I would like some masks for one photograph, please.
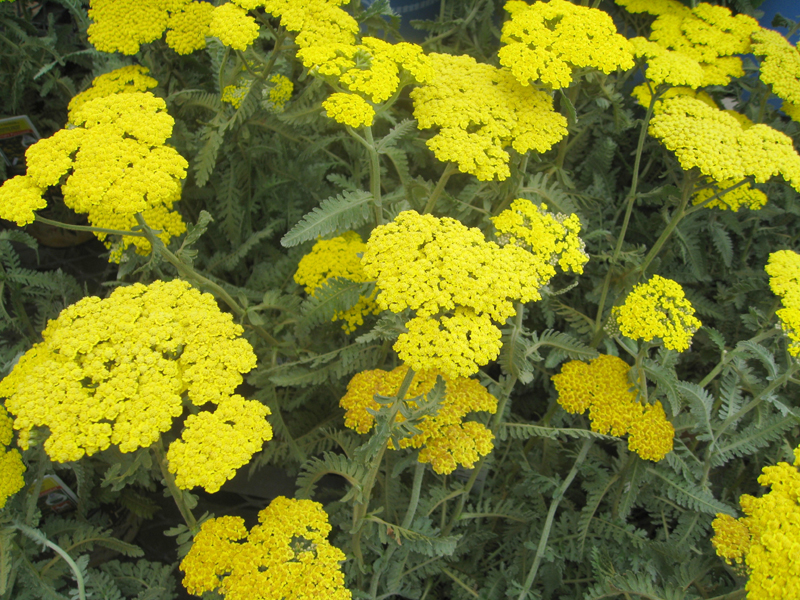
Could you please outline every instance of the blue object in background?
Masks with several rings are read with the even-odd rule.
[[[785,35],[787,32],[787,28],[776,28],[772,27],[772,21],[776,13],[780,13],[783,17],[796,21],[800,20],[800,0],[766,0],[757,8],[765,13],[759,21],[762,27],[773,29]],[[800,37],[800,32],[793,35],[789,40],[796,45]]]
[[[410,24],[411,20],[433,20],[438,16],[440,7],[440,0],[390,0],[389,4],[394,12],[401,18],[400,32],[406,40],[414,42],[420,42],[424,40],[427,32],[413,28]],[[375,0],[362,0],[362,4],[365,8],[370,6]]]

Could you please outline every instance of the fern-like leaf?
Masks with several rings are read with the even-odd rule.
[[[310,498],[314,493],[317,482],[324,476],[330,474],[341,476],[349,483],[350,489],[342,500],[343,502],[352,498],[357,502],[363,501],[362,492],[367,472],[364,466],[342,455],[329,452],[324,452],[321,458],[315,457],[308,460],[302,467],[296,481],[298,488],[297,497],[302,498]]]
[[[369,217],[372,195],[365,191],[351,192],[347,191],[337,196],[323,200],[320,206],[304,216],[281,240],[281,244],[285,247],[291,247],[337,231],[343,231],[355,228],[365,223]]]
[[[682,506],[691,510],[713,515],[720,513],[736,516],[736,512],[726,504],[719,501],[707,490],[687,481],[672,472],[650,466],[647,472],[664,484],[660,488],[671,500]]]

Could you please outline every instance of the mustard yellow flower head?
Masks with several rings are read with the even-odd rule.
[[[23,475],[26,469],[18,450],[8,448],[13,439],[13,422],[4,407],[0,404],[0,510],[4,507],[8,499],[24,487],[25,482]]]
[[[221,98],[222,101],[232,105],[236,110],[240,107],[242,102],[246,97],[252,85],[252,80],[244,82],[242,85],[235,85],[233,84],[225,86],[222,91]]]
[[[358,94],[337,92],[333,94],[321,104],[327,116],[342,124],[355,128],[372,125],[375,114],[374,108]]]
[[[189,415],[184,422],[184,427],[181,438],[170,443],[167,455],[170,472],[175,473],[177,486],[186,490],[200,485],[209,493],[217,492],[225,481],[232,479],[239,468],[249,463],[253,455],[261,449],[264,442],[272,439],[272,429],[265,417],[270,414],[269,409],[259,402],[246,400],[237,394],[221,400],[214,411]]]
[[[268,94],[268,99],[272,112],[283,112],[286,103],[290,100],[295,85],[289,78],[281,74],[276,74],[271,77],[269,81],[271,85]]]
[[[701,100],[685,96],[663,100],[658,113],[651,121],[649,132],[675,153],[683,169],[688,170],[696,167],[705,175],[717,181],[732,180],[738,181],[752,175],[756,182],[762,183],[775,175],[780,175],[796,189],[800,191],[800,159],[790,137],[764,124],[743,127],[741,121],[724,111],[713,108]]]
[[[626,298],[624,304],[613,309],[612,314],[622,334],[632,339],[643,339],[649,342],[656,338],[662,342],[666,348],[681,352],[688,349],[694,334],[702,324],[694,315],[695,311],[685,296],[682,287],[676,282],[654,274],[648,282],[636,285]]]
[[[168,2],[164,0],[91,0],[88,15],[93,21],[88,30],[89,41],[101,52],[119,52],[130,55],[137,53],[141,44],[155,41],[161,37],[167,26],[169,14],[169,7],[178,10],[191,0],[172,0]]]
[[[190,550],[179,566],[185,574],[183,584],[189,593],[200,596],[205,592],[216,590],[228,600],[350,600],[351,594],[344,586],[344,577],[339,564],[345,560],[344,553],[329,543],[327,537],[331,530],[327,515],[319,503],[304,499],[298,500],[279,496],[258,514],[259,523],[248,532],[242,518],[229,516],[206,520],[202,525]]]
[[[196,1],[183,6],[181,11],[171,13],[167,23],[168,30],[166,36],[166,44],[179,54],[186,55],[206,47],[205,39],[209,32],[209,28],[214,8],[212,4],[202,1]]]
[[[672,86],[686,86],[690,88],[696,88],[704,84],[705,73],[700,63],[684,53],[672,51],[656,43],[641,37],[636,37],[630,40],[633,47],[635,56],[647,60],[646,76],[654,85],[668,84]]]
[[[737,211],[743,207],[753,210],[758,210],[766,204],[768,198],[765,193],[760,190],[751,187],[749,183],[745,183],[737,188],[724,194],[708,203],[706,207]],[[709,187],[698,192],[692,197],[693,204],[697,205],[702,203],[721,191],[731,187],[739,182],[732,180],[716,182],[706,179],[707,184],[713,183],[713,187]]]
[[[716,109],[718,106],[711,95],[701,89],[693,89],[688,87],[679,86],[675,87],[671,87],[661,94],[654,107],[654,114],[660,114],[663,100],[680,96],[688,96],[699,100]],[[636,86],[630,94],[645,108],[649,106],[652,96],[649,86],[645,83]],[[734,111],[727,111],[733,116]],[[735,113],[737,116],[741,113]]]
[[[770,29],[759,29],[753,36],[752,50],[755,55],[764,57],[761,62],[759,77],[766,84],[770,85],[775,95],[784,100],[794,104],[800,104],[800,51],[778,32]]]
[[[510,146],[523,155],[531,149],[543,154],[567,134],[565,117],[554,111],[552,98],[549,94],[521,85],[510,71],[477,62],[469,56],[455,56],[433,53],[428,56],[435,75],[429,82],[412,90],[410,95],[414,103],[414,114],[420,129],[439,128],[439,132],[428,141],[427,145],[441,161],[456,163],[462,172],[474,174],[479,180],[506,179],[510,173],[508,165],[509,155],[505,149]]]
[[[338,277],[357,282],[365,282],[370,281],[361,264],[360,254],[366,250],[366,245],[358,234],[352,231],[328,240],[317,240],[310,253],[301,259],[294,277],[295,282],[305,286],[306,293],[313,296],[320,287],[331,278]],[[346,311],[335,313],[333,321],[344,320],[342,327],[348,334],[364,323],[363,316],[370,314],[377,314],[381,310],[375,300],[376,290],[368,297],[360,296],[357,304]]]
[[[51,459],[60,462],[73,461],[115,445],[124,453],[149,446],[172,427],[173,420],[182,414],[184,396],[196,406],[226,401],[242,381],[242,374],[255,367],[256,358],[239,325],[234,324],[230,314],[222,313],[212,295],[200,293],[181,280],[118,287],[108,298],[87,297],[63,310],[57,319],[50,321],[43,333],[43,341],[24,354],[8,376],[0,382],[0,397],[7,398],[5,406],[15,418],[14,427],[20,431],[18,445],[27,449],[30,432],[34,427],[48,427],[51,433],[43,445]]]
[[[243,51],[255,41],[259,34],[259,26],[253,17],[249,16],[244,9],[232,3],[226,3],[214,8],[211,17],[208,28],[208,35],[218,38],[225,45],[237,50]]]
[[[129,65],[96,77],[92,82],[91,87],[73,97],[68,106],[70,113],[77,110],[87,102],[94,99],[119,93],[138,92],[144,92],[157,86],[159,82],[148,75],[149,69],[139,65]]]
[[[4,212],[21,224],[33,220],[33,210],[44,207],[41,195],[48,187],[61,184],[65,204],[75,212],[88,214],[89,223],[97,227],[120,230],[129,230],[136,225],[135,213],[142,213],[151,227],[161,230],[160,237],[165,243],[186,230],[179,214],[171,210],[181,193],[181,179],[185,178],[188,162],[165,142],[170,137],[174,121],[165,111],[165,102],[148,92],[126,92],[101,96],[79,104],[69,113],[71,126],[35,143],[26,150],[27,172],[25,179],[16,178],[4,184],[0,196],[5,199]],[[145,238],[123,236],[122,243],[112,251],[111,260],[118,261],[126,246],[134,245],[139,253],[148,254],[151,246]],[[107,234],[97,233],[99,239],[106,240]]]
[[[525,86],[533,82],[540,82],[553,89],[568,87],[571,82],[574,70],[580,68],[594,68],[609,74],[618,68],[626,70],[634,66],[632,46],[626,38],[618,34],[610,16],[601,10],[577,5],[565,0],[540,1],[530,5],[520,0],[509,0],[505,5],[505,9],[512,17],[503,24],[501,41],[504,45],[498,52],[500,64],[509,68],[520,83]]]
[[[564,272],[571,271],[579,274],[583,274],[583,265],[590,260],[584,249],[586,245],[579,236],[581,225],[577,215],[554,214],[547,211],[547,204],[537,206],[528,200],[519,198],[513,201],[510,208],[491,219],[499,235],[500,243],[517,244],[529,250],[551,265],[558,264]]]
[[[438,474],[449,474],[460,465],[466,468],[473,468],[476,461],[490,453],[493,448],[493,434],[483,424],[463,419],[470,413],[481,412],[496,413],[497,401],[477,380],[458,377],[452,378],[442,375],[446,385],[446,394],[435,415],[423,417],[415,426],[421,433],[400,439],[399,448],[421,448],[418,460],[422,463],[429,463]],[[409,367],[404,364],[390,372],[379,370],[364,371],[355,375],[348,384],[347,392],[340,402],[340,406],[346,410],[344,425],[362,434],[370,431],[375,423],[374,415],[382,406],[374,400],[375,395],[391,397],[397,394]],[[404,403],[411,409],[417,408],[417,401],[432,390],[437,380],[437,372],[433,371],[416,372]],[[406,419],[398,412],[397,421],[402,422]]]
[[[796,104],[791,102],[784,101],[781,106],[781,110],[794,121],[800,122],[800,103]]]
[[[635,13],[646,13],[657,16],[676,13],[681,14],[686,14],[690,10],[683,4],[677,0],[615,0],[616,4],[625,7],[628,12]]]
[[[592,431],[621,437],[629,433],[628,448],[644,459],[656,462],[664,458],[673,448],[674,428],[667,418],[660,403],[641,405],[637,399],[637,394],[628,381],[630,366],[621,359],[610,355],[602,355],[588,363],[573,360],[564,364],[560,373],[551,378],[559,395],[558,402],[568,413],[581,414],[588,409]]]
[[[781,322],[782,329],[790,340],[789,353],[796,357],[800,355],[800,255],[790,250],[781,250],[770,254],[765,270],[770,277],[770,287],[775,294],[781,297],[782,308],[775,312]]]
[[[751,534],[744,520],[735,518],[723,513],[718,513],[712,524],[714,535],[711,540],[717,554],[729,564],[742,563],[751,546]]]

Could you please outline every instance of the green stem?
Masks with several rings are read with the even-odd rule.
[[[554,496],[549,509],[533,563],[524,583],[522,590],[518,597],[518,600],[525,600],[536,578],[539,566],[544,555],[557,508],[569,487],[576,476],[579,468],[585,459],[593,443],[593,439],[589,438],[584,441],[580,451],[571,470]]]
[[[636,197],[643,149],[648,127],[653,114],[655,105],[660,95],[657,91],[652,94],[640,131],[635,157],[631,186],[626,201],[626,210],[622,226],[604,281],[595,321],[595,329],[591,346],[597,346],[602,338],[602,328],[604,324],[603,315],[612,275],[620,254],[629,224]]]
[[[146,237],[144,233],[133,231],[118,230],[102,228],[90,226],[75,225],[52,220],[43,217],[39,215],[35,215],[35,220],[41,223],[68,230],[89,232],[97,234],[114,235],[134,237]]]
[[[423,210],[423,214],[427,214],[431,212],[444,189],[450,177],[459,170],[453,163],[448,163],[445,168],[440,177]]]
[[[381,188],[380,158],[376,148],[371,127],[367,126],[364,129],[370,163],[370,191],[372,195],[375,214],[375,223],[378,227],[383,224],[382,213]]]
[[[31,322],[20,295],[20,291],[14,283],[8,281],[5,267],[0,263],[0,273],[8,284],[9,291],[16,316],[22,323],[28,333],[31,343],[41,338]]]
[[[211,293],[224,301],[237,317],[242,317],[247,313],[230,295],[224,288],[203,276],[180,260],[177,256],[167,249],[163,242],[148,225],[141,214],[136,214],[137,223],[141,226],[142,232],[151,244],[153,250],[174,266],[181,276],[196,282],[198,286],[207,288]],[[280,342],[260,326],[249,324],[257,334],[270,345],[281,346]]]
[[[194,532],[197,522],[185,501],[184,493],[177,485],[174,476],[168,469],[162,440],[160,436],[158,441],[151,447],[157,461],[166,485],[187,526]]]
[[[644,259],[643,263],[638,267],[638,271],[643,275],[650,263],[654,260],[679,223],[686,214],[686,208],[694,190],[695,177],[685,172],[681,199],[678,207],[673,214],[669,223]]]
[[[80,569],[77,564],[67,552],[58,545],[48,540],[42,532],[22,524],[16,523],[12,526],[34,541],[42,544],[50,548],[60,555],[67,563],[72,571],[77,583],[79,600],[86,600],[85,587],[84,580]]]
[[[721,373],[723,369],[735,355],[735,354],[726,351],[719,362],[715,366],[698,384],[701,388],[707,385]],[[771,329],[761,333],[749,340],[754,343],[758,343],[763,340],[777,334],[780,331],[776,329]]]

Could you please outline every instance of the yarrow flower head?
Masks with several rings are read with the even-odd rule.
[[[352,594],[344,587],[344,576],[339,565],[346,558],[343,552],[329,543],[327,537],[331,530],[327,516],[320,503],[303,499],[298,500],[279,496],[272,501],[268,507],[259,512],[258,523],[248,532],[242,518],[231,516],[209,519],[203,523],[180,567],[185,574],[183,584],[189,593],[199,595],[216,590],[228,600],[349,600]]]
[[[752,50],[755,55],[764,57],[761,62],[759,76],[765,84],[770,85],[774,94],[785,101],[782,109],[793,119],[800,121],[800,51],[778,32],[770,29],[759,29],[753,36]]]
[[[312,296],[331,278],[341,278],[356,282],[365,282],[369,281],[361,264],[360,254],[366,250],[366,245],[357,233],[351,231],[328,240],[320,240],[315,243],[310,253],[301,259],[294,277],[295,282],[305,286],[305,292]],[[375,301],[376,289],[368,296],[360,296],[357,303],[351,309],[334,314],[333,321],[344,320],[342,327],[348,334],[362,324],[364,316],[370,314],[377,314],[381,310]]]
[[[634,66],[631,43],[618,33],[610,16],[601,10],[577,5],[565,0],[551,0],[530,5],[520,0],[509,0],[505,5],[505,9],[512,17],[503,24],[501,41],[504,45],[498,52],[500,64],[509,68],[520,83],[526,86],[533,82],[540,82],[552,89],[566,88],[571,83],[574,70],[580,68],[594,68],[609,74],[618,68],[626,70]]]
[[[800,356],[800,254],[789,250],[781,250],[770,254],[765,270],[770,277],[770,287],[775,294],[781,297],[782,308],[776,312],[783,329],[790,341],[788,352],[793,356]]]
[[[673,449],[674,428],[667,418],[660,403],[641,405],[628,379],[630,366],[621,359],[610,355],[600,355],[589,363],[573,360],[564,364],[560,373],[551,378],[559,395],[558,402],[568,413],[581,414],[588,409],[592,431],[621,437],[629,433],[628,448],[644,459],[658,462]]]
[[[322,104],[327,116],[342,124],[355,128],[372,125],[375,114],[374,108],[358,94],[337,92],[333,94],[327,99]]]
[[[753,210],[758,210],[766,204],[768,198],[764,192],[752,187],[748,182],[733,189],[708,202],[707,207],[725,210],[737,211],[743,207]],[[714,182],[706,178],[706,184],[710,186],[697,192],[692,198],[693,204],[697,205],[707,201],[715,195],[740,183],[732,180]]]
[[[719,514],[712,524],[715,532],[712,542],[718,554],[730,563],[739,561],[746,569],[749,578],[745,587],[749,600],[771,600],[775,598],[796,598],[800,593],[800,563],[796,559],[796,550],[800,543],[800,470],[800,447],[794,450],[795,458],[794,465],[784,462],[764,467],[758,481],[763,486],[771,488],[769,492],[757,498],[746,494],[741,496],[739,501],[745,516],[737,520],[727,515]]]
[[[583,240],[579,236],[581,225],[578,216],[574,214],[568,215],[560,213],[554,214],[547,211],[547,204],[537,206],[528,200],[519,198],[513,201],[510,208],[491,219],[499,235],[500,242],[520,245],[541,257],[551,265],[558,264],[564,272],[571,271],[579,274],[583,274],[583,266],[589,259]]]
[[[211,13],[214,7],[200,0],[91,0],[88,15],[93,21],[88,30],[89,41],[100,51],[109,53],[118,52],[129,55],[135,54],[139,51],[141,44],[152,42],[162,37],[163,33],[167,30],[167,44],[181,54],[187,54],[204,47]]]
[[[42,196],[47,188],[61,184],[65,205],[79,213],[87,213],[90,225],[106,229],[131,230],[136,224],[135,214],[142,213],[149,226],[162,231],[159,236],[164,243],[187,230],[181,216],[170,209],[181,196],[181,179],[185,178],[188,162],[165,141],[171,136],[174,120],[166,112],[166,103],[149,92],[122,91],[80,102],[69,114],[71,126],[30,146],[26,152],[27,174],[10,180],[0,188],[0,218],[14,219],[21,226],[34,220],[33,211],[47,206]],[[125,248],[132,244],[140,254],[150,253],[150,243],[143,237],[123,236],[121,244],[113,245],[104,233],[96,233],[112,249],[110,260],[118,262]],[[134,72],[100,81],[102,88],[115,87],[129,77],[142,83]]]
[[[276,74],[271,76],[269,81],[270,85],[267,95],[267,103],[271,111],[279,113],[283,111],[286,103],[290,100],[294,87],[294,83],[287,77],[281,74]]]
[[[255,41],[259,34],[259,26],[255,19],[247,14],[246,10],[235,4],[229,2],[213,8],[207,34],[218,38],[223,44],[236,50],[243,51]]]
[[[184,440],[167,455],[173,457],[169,468],[189,485],[202,485],[213,491],[219,487],[220,477],[229,478],[271,435],[263,405],[232,395],[245,373],[255,366],[256,358],[239,325],[234,324],[230,314],[222,313],[211,295],[201,293],[181,280],[117,288],[108,298],[87,297],[63,310],[57,319],[50,321],[43,333],[43,341],[24,354],[9,375],[0,382],[0,392],[19,432],[19,446],[27,449],[32,428],[47,427],[51,433],[43,445],[51,459],[60,462],[74,461],[115,445],[124,453],[152,445],[184,410],[184,397],[197,407],[215,403],[218,412],[187,419]],[[178,468],[184,465],[192,471],[181,474]]]
[[[148,75],[149,69],[139,65],[131,65],[117,69],[94,78],[90,87],[72,98],[68,106],[70,113],[77,110],[88,102],[97,98],[106,97],[113,94],[135,92],[145,92],[157,86],[159,82]]]
[[[446,393],[434,415],[426,415],[412,425],[419,433],[403,437],[399,441],[399,448],[420,448],[418,462],[431,464],[434,471],[440,474],[450,474],[459,465],[470,469],[478,459],[489,454],[493,448],[493,434],[481,423],[463,420],[468,414],[476,412],[496,413],[497,401],[477,380],[458,377],[453,378],[443,375],[446,387]],[[375,424],[375,414],[382,406],[373,398],[377,395],[388,397],[396,396],[408,371],[408,366],[403,365],[390,372],[379,370],[364,371],[355,375],[349,382],[345,396],[340,400],[340,406],[346,410],[345,425],[361,434],[369,432]],[[416,372],[403,402],[411,410],[416,409],[424,396],[432,391],[437,380],[438,373],[434,371]],[[402,410],[397,416],[397,422],[406,422]],[[393,442],[390,447],[397,449]]]
[[[654,274],[649,281],[635,286],[626,298],[624,304],[613,309],[612,314],[621,333],[632,339],[643,339],[648,342],[656,338],[660,340],[666,348],[681,352],[689,348],[693,335],[702,324],[694,315],[695,311],[687,299],[681,286],[676,282]]]
[[[553,277],[555,270],[548,260],[515,244],[500,245],[486,240],[479,229],[466,227],[454,219],[421,215],[414,211],[404,211],[391,223],[377,227],[371,233],[361,262],[367,277],[378,282],[378,305],[395,313],[410,309],[417,314],[405,324],[409,332],[400,335],[394,347],[402,360],[416,370],[438,370],[451,377],[468,376],[499,355],[501,332],[491,321],[503,322],[515,313],[513,301],[526,302],[541,299],[539,289]]]
[[[522,85],[509,70],[478,62],[466,55],[456,56],[432,53],[429,58],[435,74],[429,82],[412,90],[410,95],[414,103],[414,114],[420,129],[438,127],[439,131],[426,143],[440,161],[455,162],[462,172],[473,174],[482,181],[506,179],[510,173],[508,165],[509,155],[505,148],[510,146],[523,155],[532,149],[543,154],[567,134],[566,118],[553,110],[553,100],[550,94]]]
[[[775,175],[780,175],[796,189],[800,191],[800,159],[791,139],[786,135],[764,124],[743,126],[742,121],[727,112],[710,106],[701,100],[685,96],[680,96],[662,101],[658,114],[651,121],[649,132],[663,143],[666,148],[674,152],[684,170],[698,168],[701,173],[717,181],[733,180],[740,181],[751,175],[759,183],[763,183]]]
[[[26,470],[19,451],[13,448],[9,449],[13,439],[13,422],[4,407],[0,404],[0,510],[4,507],[8,499],[24,487],[24,479],[23,474]]]

